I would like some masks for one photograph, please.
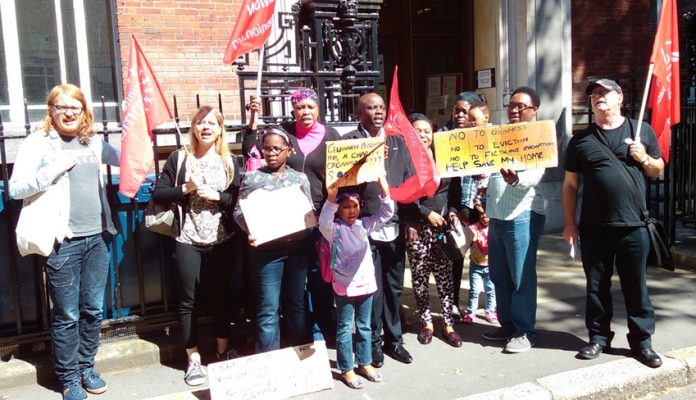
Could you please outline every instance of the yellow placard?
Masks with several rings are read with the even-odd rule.
[[[326,183],[327,187],[337,182],[339,186],[350,186],[365,182],[376,181],[384,170],[384,138],[367,138],[365,139],[357,139],[334,141],[330,141],[326,142]]]
[[[441,176],[450,177],[481,174],[494,172],[502,168],[511,168],[518,170],[553,167],[558,166],[558,157],[555,126],[554,121],[547,120],[524,123],[479,127],[438,132],[434,136],[436,163]]]

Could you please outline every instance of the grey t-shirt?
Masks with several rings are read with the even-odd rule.
[[[69,227],[75,236],[85,236],[97,234],[103,232],[105,228],[103,221],[103,212],[99,195],[99,180],[100,168],[97,158],[89,148],[79,143],[76,137],[70,137],[61,135],[63,151],[74,156],[78,163],[68,172],[70,191],[70,208]]]

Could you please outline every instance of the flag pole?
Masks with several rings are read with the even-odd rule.
[[[262,72],[264,60],[265,46],[265,42],[261,47],[259,53],[259,58],[257,76],[256,93],[256,97],[260,102],[261,100],[261,82]]]
[[[638,122],[638,126],[636,132],[635,139],[634,137],[634,142],[640,142],[640,136],[642,123],[646,106],[648,96],[652,77],[654,68],[654,64],[650,62],[647,77],[639,114]]]

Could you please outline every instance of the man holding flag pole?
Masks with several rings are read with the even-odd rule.
[[[629,332],[627,336],[632,355],[644,365],[654,368],[662,366],[661,357],[653,350],[651,338],[655,329],[655,312],[648,296],[646,266],[650,244],[643,211],[647,208],[645,204],[645,177],[656,179],[662,174],[669,151],[670,126],[679,121],[678,44],[675,0],[665,0],[660,20],[638,121],[621,116],[620,110],[623,99],[622,89],[614,80],[602,79],[590,83],[586,88],[595,118],[594,122],[583,132],[572,137],[567,148],[562,201],[566,225],[563,231],[564,239],[573,247],[581,237],[582,261],[587,280],[586,323],[590,339],[575,357],[582,359],[594,359],[609,348],[614,335],[610,328],[613,313],[611,295],[611,279],[615,265],[619,277],[627,312]],[[658,131],[657,137],[652,128],[642,120],[653,71],[655,75],[651,104],[653,108],[653,125]],[[582,173],[584,180],[583,199],[579,226],[574,222],[578,199],[579,177]]]

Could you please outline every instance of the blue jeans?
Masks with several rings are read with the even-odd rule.
[[[484,289],[486,296],[485,313],[494,313],[496,300],[494,284],[491,280],[488,267],[481,266],[471,262],[469,268],[469,277],[470,287],[467,310],[468,313],[473,313],[478,309],[479,297],[479,293]]]
[[[48,290],[53,305],[51,327],[51,333],[54,361],[54,371],[63,385],[81,379],[82,372],[94,366],[94,359],[98,349],[101,324],[103,317],[103,307],[105,288],[109,266],[109,255],[106,240],[108,236],[102,233],[89,236],[66,239],[55,247],[47,259],[45,267],[48,283]]]
[[[519,332],[524,333],[533,340],[538,333],[535,329],[537,300],[536,254],[538,249],[538,243],[544,227],[545,216],[532,211],[525,211],[512,220],[491,219],[489,230],[489,266],[491,278],[495,287],[498,318],[502,328],[511,333]]]
[[[284,328],[283,333],[288,345],[293,346],[305,344],[311,341],[307,321],[305,305],[305,285],[308,267],[311,260],[311,255],[304,251],[301,241],[294,241],[271,248],[250,248],[250,265],[255,274],[257,299],[256,342],[256,353],[280,349],[280,307],[282,292],[282,310],[284,318]]]
[[[353,350],[355,350],[355,361],[360,366],[365,366],[372,363],[371,340],[372,331],[371,326],[372,302],[372,294],[362,296],[350,297],[336,295],[335,300],[337,308],[337,335],[336,339],[337,361],[337,368],[342,373],[350,371],[354,368],[353,355]],[[355,323],[355,345],[353,345],[353,327]]]

